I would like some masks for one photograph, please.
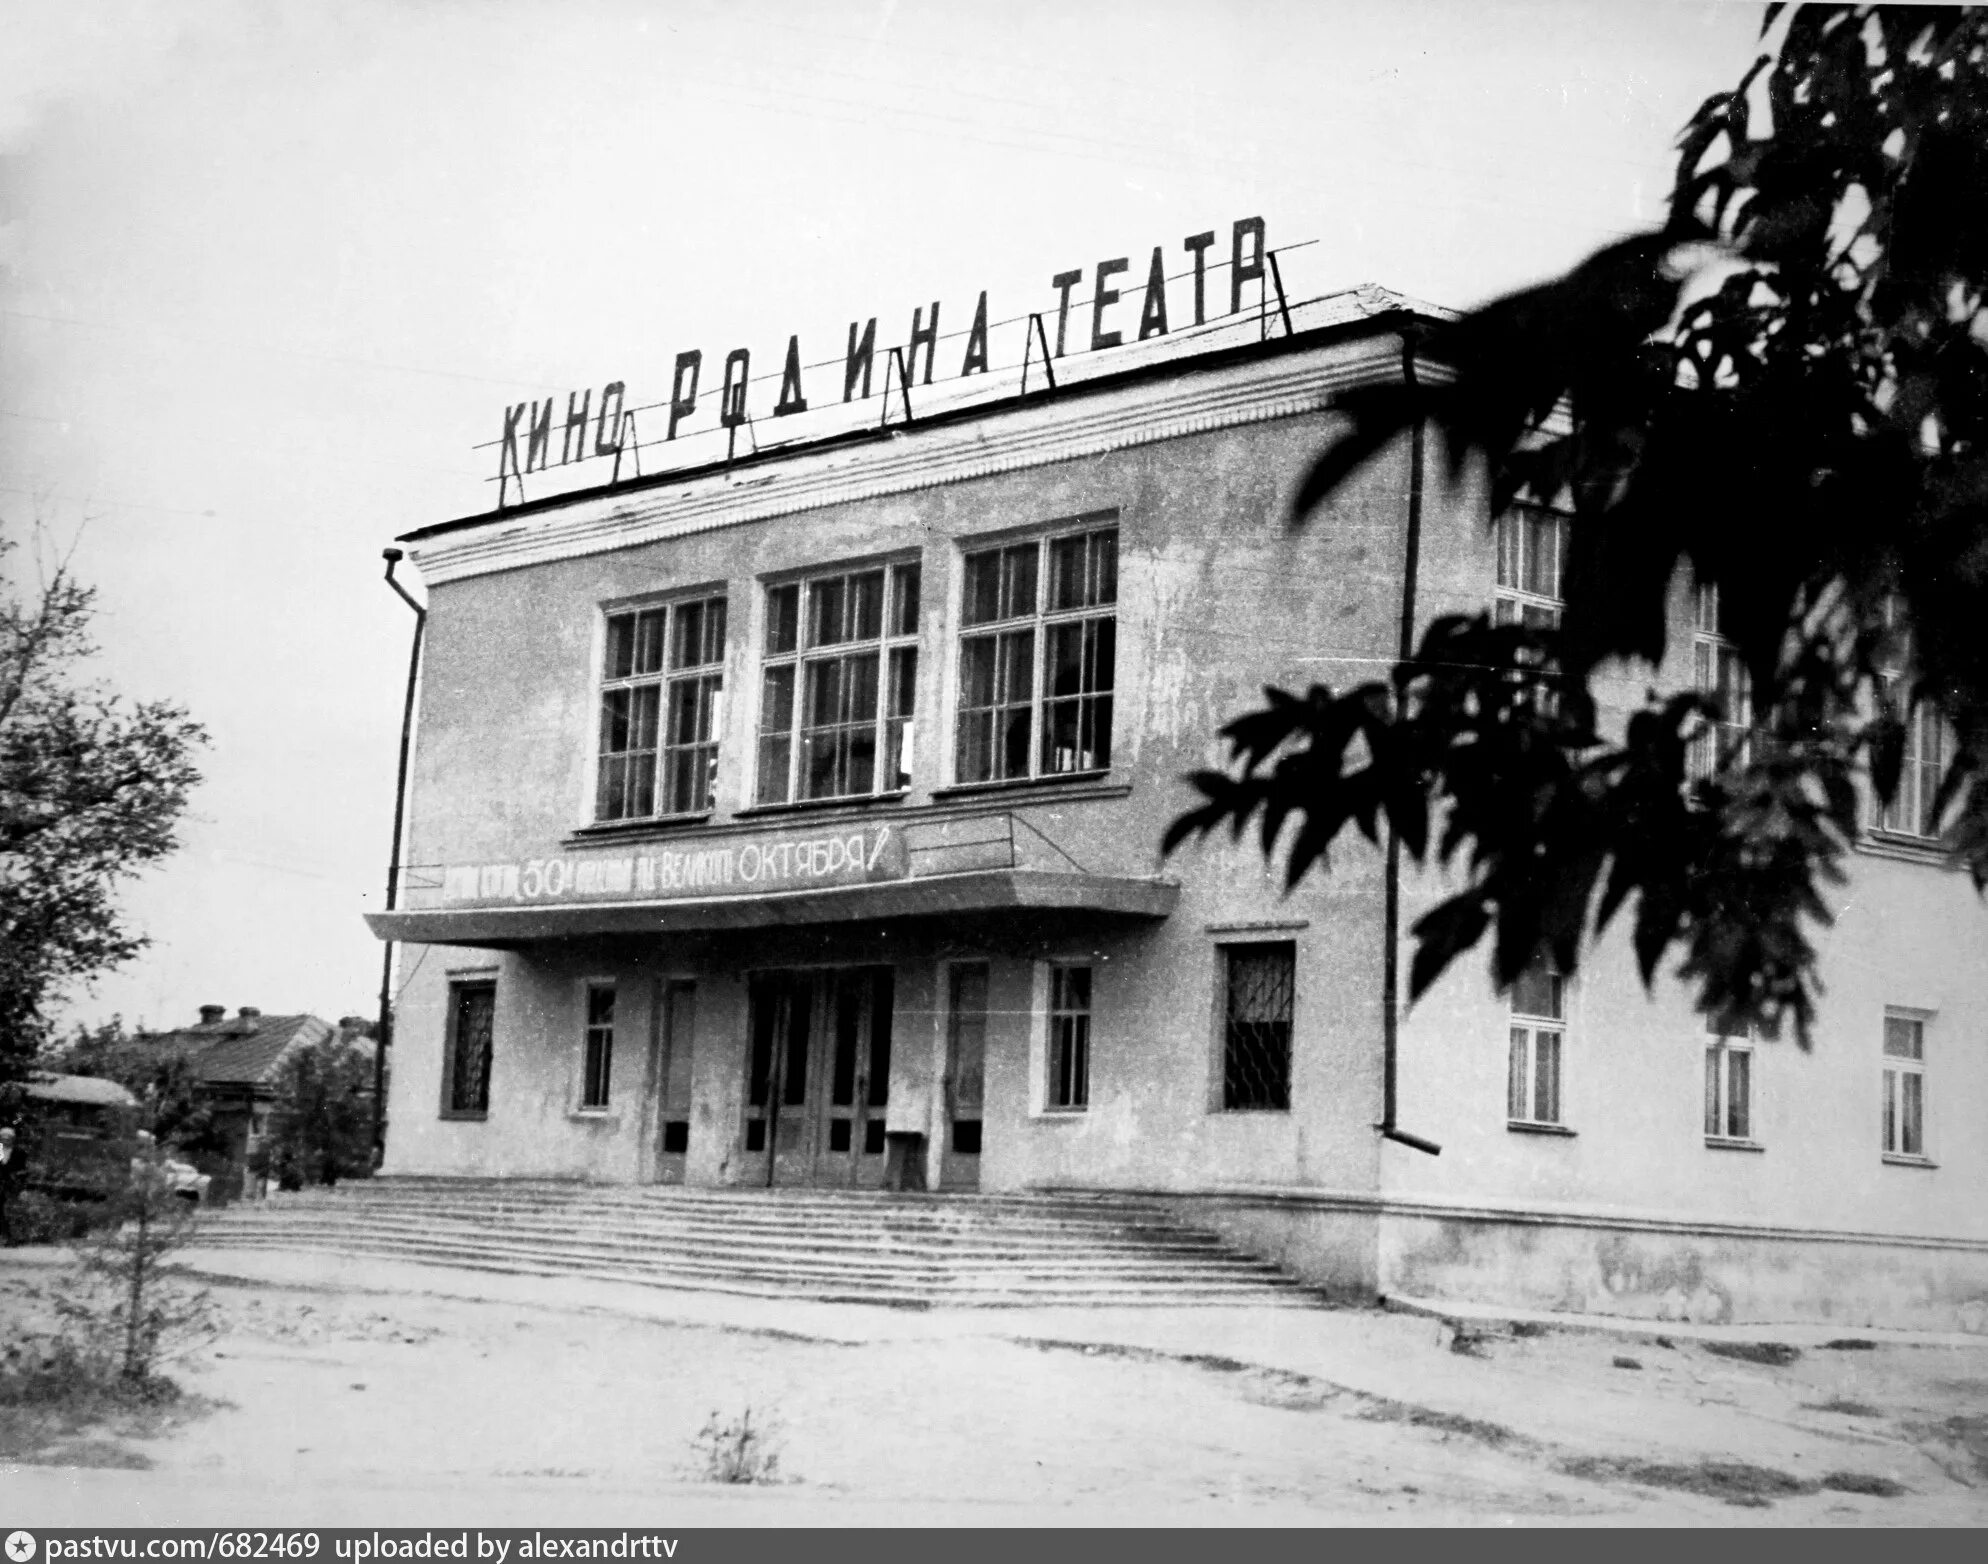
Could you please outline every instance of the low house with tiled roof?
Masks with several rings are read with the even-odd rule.
[[[196,1091],[214,1113],[219,1137],[227,1147],[224,1166],[202,1166],[215,1178],[215,1193],[228,1199],[242,1192],[249,1159],[260,1143],[283,1063],[295,1053],[337,1036],[364,1050],[373,1047],[362,1018],[345,1017],[336,1025],[310,1014],[264,1015],[257,1007],[242,1006],[232,1018],[221,1005],[203,1005],[199,1023],[155,1036],[158,1044],[185,1052],[192,1065]]]

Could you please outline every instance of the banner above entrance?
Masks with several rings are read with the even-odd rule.
[[[542,858],[443,866],[439,902],[446,907],[495,907],[633,900],[650,901],[760,895],[902,880],[908,873],[908,856],[902,830],[889,823],[854,829],[779,835],[760,833],[700,838],[680,849],[644,845],[641,849],[575,851]]]

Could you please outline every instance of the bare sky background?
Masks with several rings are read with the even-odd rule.
[[[410,615],[381,582],[380,548],[401,531],[490,508],[493,439],[506,402],[626,379],[631,403],[665,398],[676,353],[748,346],[763,373],[798,331],[811,359],[839,354],[849,320],[879,316],[879,344],[903,340],[914,305],[945,301],[948,330],[964,326],[982,287],[996,317],[1053,304],[1052,274],[1129,254],[1138,285],[1151,247],[1261,213],[1274,246],[1312,238],[1286,276],[1298,296],[1368,281],[1458,307],[1546,275],[1661,215],[1674,134],[1704,95],[1734,83],[1753,53],[1757,6],[1679,1],[1022,4],[328,0],[314,4],[12,0],[0,63],[0,513],[18,538],[37,520],[100,592],[99,673],[132,697],[181,699],[214,735],[179,857],[128,893],[154,948],[76,999],[77,1016],[178,1025],[203,1001],[333,1015],[374,1009],[380,956],[359,919],[382,891]]]

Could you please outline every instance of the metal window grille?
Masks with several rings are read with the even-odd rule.
[[[1054,1109],[1082,1109],[1088,1106],[1091,1017],[1091,968],[1087,966],[1054,966],[1051,970],[1047,1107]]]
[[[1907,1156],[1925,1156],[1925,1083],[1924,1022],[1918,1018],[1889,1015],[1885,1017],[1883,1049],[1882,1148],[1886,1153]]]
[[[786,584],[768,591],[759,734],[757,801],[764,804],[900,791],[910,784],[916,684],[921,571],[916,561]]]
[[[595,812],[597,820],[610,821],[700,812],[710,807],[716,770],[722,702],[722,667],[726,628],[726,599],[718,596],[610,614],[607,619]]]
[[[610,1100],[616,990],[611,986],[593,985],[586,990],[586,1007],[582,1107],[589,1109],[605,1109]]]
[[[488,1111],[493,1045],[495,984],[479,982],[453,985],[451,1012],[451,1042],[449,1111],[460,1113],[482,1113]]]
[[[1225,948],[1225,1016],[1223,1108],[1289,1110],[1294,1000],[1295,945],[1291,942]]]
[[[960,783],[1106,770],[1110,766],[1114,692],[1118,532],[1110,527],[970,553],[965,558],[955,770]]]

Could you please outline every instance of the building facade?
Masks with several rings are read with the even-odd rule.
[[[1337,1290],[1714,1320],[1817,1318],[1982,1329],[1988,1298],[1988,914],[1907,805],[1872,823],[1824,953],[1828,993],[1816,1043],[1710,1036],[1676,984],[1646,992],[1612,936],[1571,979],[1541,973],[1499,998],[1474,959],[1390,1018],[1386,863],[1360,842],[1289,894],[1250,838],[1158,851],[1166,823],[1195,800],[1183,774],[1223,762],[1217,731],[1262,691],[1371,678],[1394,659],[1403,629],[1449,612],[1554,613],[1564,521],[1533,511],[1490,524],[1484,495],[1406,439],[1378,456],[1302,528],[1289,504],[1346,388],[1401,377],[1425,309],[1366,288],[1298,310],[1291,333],[1208,335],[1043,393],[425,528],[404,540],[430,591],[400,906],[368,921],[402,950],[385,1172],[703,1184],[1152,1191]],[[1729,678],[1714,605],[1680,580],[1666,683]],[[1442,886],[1408,876],[1396,928],[1406,929]],[[1379,1133],[1391,1052],[1395,1124],[1441,1156]],[[1635,670],[1603,699],[1638,703],[1651,675]]]

